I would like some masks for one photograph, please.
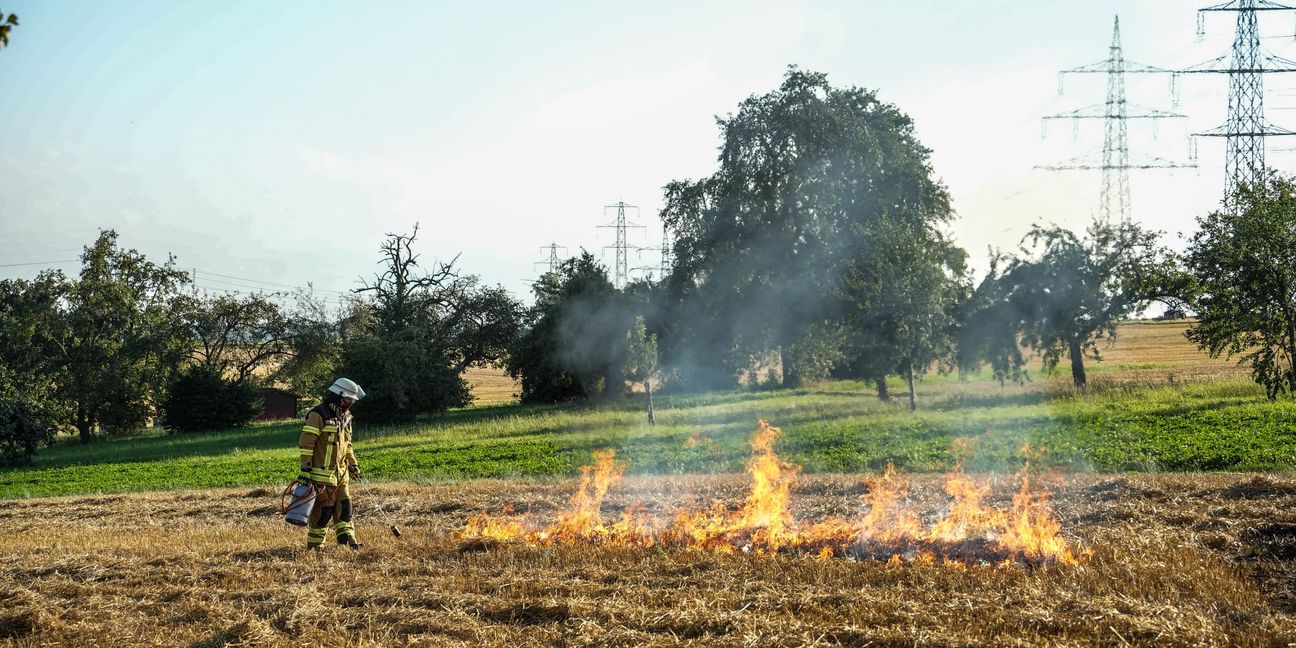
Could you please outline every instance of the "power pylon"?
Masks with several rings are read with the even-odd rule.
[[[1170,74],[1172,96],[1175,89],[1174,71],[1131,61],[1124,59],[1120,36],[1119,17],[1115,18],[1108,58],[1102,61],[1062,71],[1059,79],[1069,74],[1105,74],[1107,78],[1107,95],[1104,103],[1067,112],[1043,116],[1044,120],[1071,119],[1077,126],[1080,119],[1102,119],[1104,123],[1104,139],[1101,162],[1077,159],[1037,168],[1056,171],[1067,170],[1101,170],[1100,216],[1109,223],[1113,218],[1128,223],[1131,208],[1129,171],[1133,169],[1159,169],[1192,168],[1196,166],[1154,157],[1131,162],[1129,152],[1127,122],[1132,119],[1148,120],[1152,121],[1170,118],[1186,118],[1183,114],[1128,104],[1125,91],[1125,74]]]
[[[559,256],[558,250],[564,250],[568,249],[555,243],[551,243],[540,248],[543,251],[548,251],[548,259],[536,262],[534,265],[547,265],[547,273],[552,273],[556,272],[561,264],[561,260]]]
[[[1240,184],[1253,184],[1265,177],[1265,137],[1292,135],[1296,132],[1273,125],[1264,116],[1263,74],[1296,71],[1296,63],[1264,51],[1260,43],[1257,11],[1296,11],[1295,7],[1268,0],[1232,0],[1199,9],[1197,33],[1200,39],[1205,33],[1205,16],[1207,12],[1233,12],[1237,14],[1234,42],[1230,53],[1187,69],[1183,73],[1204,73],[1227,74],[1229,79],[1228,114],[1224,125],[1195,134],[1199,137],[1224,137],[1226,142],[1224,206],[1232,210],[1237,189]]]
[[[662,241],[659,247],[650,246],[638,248],[638,252],[641,256],[643,252],[656,252],[659,256],[659,262],[657,266],[653,266],[647,265],[634,268],[634,270],[645,272],[651,281],[654,271],[656,271],[658,278],[663,279],[669,275],[672,265],[671,250],[668,229],[663,223],[662,232]]]
[[[638,213],[639,208],[622,202],[604,207],[605,216],[608,209],[616,209],[616,218],[611,224],[598,227],[603,228],[612,228],[616,230],[616,243],[612,246],[605,246],[605,249],[616,249],[616,265],[614,273],[614,284],[617,289],[624,288],[628,280],[629,271],[628,262],[628,252],[630,248],[627,238],[627,230],[637,228],[642,230],[643,226],[627,220],[626,209],[633,209]]]

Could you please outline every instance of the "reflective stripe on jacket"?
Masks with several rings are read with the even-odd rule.
[[[352,435],[351,416],[348,411],[338,415],[329,405],[323,404],[308,413],[299,440],[299,451],[302,457],[310,457],[309,477],[314,482],[333,485],[344,484],[348,481],[348,466],[355,464],[351,443]]]

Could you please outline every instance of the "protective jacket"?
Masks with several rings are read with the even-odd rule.
[[[348,468],[357,464],[352,449],[352,415],[344,410],[339,415],[330,404],[322,403],[308,413],[299,440],[300,453],[303,458],[310,457],[310,469],[302,474],[315,483],[333,486],[344,485],[348,482]]]

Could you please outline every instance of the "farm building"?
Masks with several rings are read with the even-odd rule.
[[[270,421],[296,418],[298,414],[297,405],[300,397],[294,393],[271,387],[262,387],[257,389],[263,400],[263,406],[262,411],[255,420],[260,421]]]

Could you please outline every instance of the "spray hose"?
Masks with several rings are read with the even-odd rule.
[[[292,506],[293,491],[302,483],[296,479],[289,483],[281,494],[281,498],[278,513],[280,515],[285,515]],[[311,492],[307,501],[314,501],[323,489],[323,485],[318,485],[310,481],[307,485],[311,488]]]

